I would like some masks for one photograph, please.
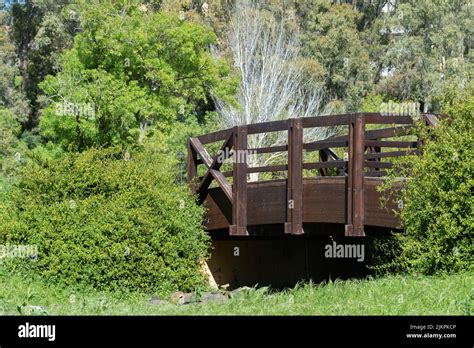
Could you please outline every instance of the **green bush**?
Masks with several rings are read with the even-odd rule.
[[[37,245],[39,249],[38,258],[26,262],[44,277],[67,284],[80,283],[91,285],[99,289],[112,289],[123,288],[133,290],[166,292],[178,289],[188,291],[203,285],[204,280],[199,271],[199,261],[207,256],[208,238],[202,227],[203,209],[196,205],[194,198],[185,185],[179,186],[176,182],[177,165],[170,158],[148,153],[139,153],[125,156],[112,150],[92,149],[80,154],[71,154],[61,159],[27,166],[8,203],[1,207],[0,218],[6,222],[0,226],[0,242],[14,244],[26,244]]]
[[[474,113],[474,97],[472,93],[453,103],[445,111],[450,117],[434,129],[419,125],[419,135],[424,141],[422,156],[408,156],[397,161],[383,189],[393,193],[390,188],[396,183],[401,186],[400,198],[403,204],[400,215],[405,232],[396,236],[394,241],[390,241],[392,249],[398,250],[396,256],[384,267],[405,271],[429,274],[440,272],[455,272],[468,269],[473,266],[474,204],[474,139],[473,135]],[[409,178],[400,182],[399,177]]]

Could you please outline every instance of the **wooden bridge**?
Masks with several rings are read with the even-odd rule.
[[[398,209],[398,202],[390,201],[382,208],[380,201],[380,194],[376,189],[386,174],[386,169],[392,166],[390,160],[396,157],[417,154],[421,144],[414,134],[414,120],[411,116],[387,115],[376,113],[355,113],[348,114],[300,118],[240,126],[188,139],[187,179],[198,198],[207,208],[206,228],[209,232],[229,236],[243,236],[265,234],[268,230],[285,235],[304,235],[307,230],[316,230],[332,232],[339,230],[346,236],[365,236],[367,230],[398,229],[400,224],[394,212]],[[287,144],[260,148],[248,148],[248,138],[260,133],[287,132]],[[304,143],[304,130],[314,127],[338,127],[339,135],[318,141]],[[284,160],[274,164],[263,166],[249,166],[248,155],[259,155],[281,153]],[[435,125],[441,115],[423,114],[418,117],[429,125]],[[249,181],[251,172],[265,177],[256,181]],[[223,163],[228,158],[232,163]]]

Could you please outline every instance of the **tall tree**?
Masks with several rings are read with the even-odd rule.
[[[9,25],[9,16],[5,13],[0,13],[0,23],[1,27],[0,34],[0,175],[5,174],[9,174],[16,166],[20,161],[18,137],[21,131],[21,123],[26,121],[29,113],[29,105],[22,89],[22,79],[19,69],[19,62],[15,54],[15,47],[10,39],[11,28]]]
[[[348,4],[334,4],[326,0],[314,0],[304,4],[305,8],[299,8],[299,13],[305,14],[300,18],[304,32],[304,45],[305,53],[314,58],[324,67],[326,76],[325,91],[333,100],[345,103],[343,109],[349,111],[357,111],[360,107],[361,99],[371,88],[373,69],[370,63],[368,51],[364,47],[364,43],[358,28],[358,23],[361,17],[361,13]]]
[[[0,13],[0,23],[1,27],[0,34],[0,105],[11,110],[16,117],[17,121],[22,122],[26,121],[29,113],[29,106],[22,89],[22,77],[20,74],[20,62],[15,53],[15,47],[10,39],[11,27],[9,24],[9,16],[5,13]]]
[[[58,61],[60,53],[66,48],[70,47],[77,29],[77,19],[75,14],[66,10],[67,6],[72,0],[31,0],[26,2],[26,5],[14,4],[11,10],[11,35],[14,46],[19,69],[22,77],[22,88],[28,99],[30,112],[23,128],[29,130],[34,129],[38,124],[40,104],[38,98],[40,91],[38,85],[46,75],[56,73],[58,69]]]
[[[60,142],[65,146],[72,144],[72,149],[81,150],[93,145],[135,144],[147,127],[153,124],[161,129],[176,122],[192,118],[203,121],[207,112],[214,109],[211,93],[221,96],[225,99],[233,93],[233,84],[226,63],[212,57],[209,48],[217,39],[210,29],[180,18],[176,15],[160,13],[138,1],[125,1],[106,2],[82,2],[76,9],[80,15],[82,31],[76,38],[74,48],[62,55],[62,71],[54,76],[48,76],[41,86],[52,103],[44,110],[41,122],[43,134],[52,140]]]
[[[452,86],[463,89],[472,79],[473,60],[472,49],[472,39],[474,32],[474,7],[472,1],[467,0],[445,1],[399,1],[389,14],[393,24],[391,30],[393,40],[387,56],[387,67],[390,71],[389,75],[381,81],[379,88],[382,92],[400,99],[411,99],[420,102],[423,106],[423,111],[435,111],[440,109],[439,101],[446,89]]]
[[[221,127],[226,128],[240,125],[285,119],[297,117],[316,116],[320,114],[324,106],[321,90],[314,88],[316,84],[305,75],[304,61],[300,54],[300,44],[298,33],[286,27],[283,21],[278,19],[273,13],[263,9],[252,1],[238,1],[232,12],[231,19],[227,29],[227,43],[232,53],[233,64],[240,75],[240,85],[237,97],[238,101],[237,105],[228,104],[216,97]],[[264,133],[248,137],[249,147],[254,148],[286,143],[286,135],[279,133]],[[318,127],[304,134],[307,140],[316,140],[326,137],[327,133]],[[273,160],[278,153],[271,156],[253,156],[249,157],[250,164],[267,163]]]

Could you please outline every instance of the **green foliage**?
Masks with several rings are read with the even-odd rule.
[[[25,146],[18,140],[18,136],[21,130],[21,126],[17,118],[11,110],[0,106],[0,174],[13,175],[23,162],[22,152],[23,154],[25,151]]]
[[[208,238],[202,227],[203,209],[196,205],[186,186],[177,186],[175,162],[169,158],[150,153],[120,154],[111,150],[92,149],[79,154],[71,154],[59,160],[28,165],[11,196],[11,200],[0,207],[0,219],[4,222],[0,227],[0,243],[37,245],[39,250],[37,259],[25,261],[20,267],[30,267],[46,278],[69,284],[81,283],[91,285],[98,289],[113,289],[120,288],[147,291],[169,291],[179,289],[187,291],[205,283],[199,271],[199,261],[207,256]]]
[[[302,22],[304,30],[304,46],[309,56],[314,57],[326,70],[326,79],[325,88],[328,95],[331,99],[344,100],[346,111],[357,111],[360,107],[360,102],[363,96],[369,91],[372,73],[369,61],[369,56],[366,50],[362,49],[363,45],[362,38],[357,28],[357,22],[360,17],[360,13],[347,4],[335,5],[328,1],[320,0],[315,0]]]
[[[55,76],[48,76],[41,86],[52,103],[43,113],[41,122],[42,134],[47,138],[71,150],[81,150],[95,145],[110,146],[121,144],[137,144],[140,126],[154,127],[162,130],[171,124],[193,118],[203,123],[207,112],[214,110],[211,93],[230,99],[235,90],[228,66],[222,61],[213,59],[209,46],[216,43],[216,36],[209,28],[180,19],[177,14],[167,14],[155,12],[149,7],[141,5],[139,1],[118,1],[113,3],[82,2],[74,8],[80,13],[82,32],[76,36],[74,47],[62,56],[62,71]],[[94,111],[87,116],[76,110],[81,110],[87,105]],[[65,101],[77,106],[71,109],[61,107]]]
[[[400,216],[405,230],[403,234],[395,236],[400,252],[391,263],[384,265],[400,270],[430,274],[438,272],[455,272],[468,269],[473,266],[474,247],[473,243],[474,225],[474,140],[473,136],[474,116],[474,93],[463,95],[446,111],[451,117],[434,129],[420,125],[419,136],[425,141],[422,156],[408,156],[399,160],[392,171],[384,187],[389,193],[391,187],[400,186],[403,205]],[[409,179],[400,182],[399,177],[405,177]]]
[[[40,90],[38,85],[46,75],[55,73],[58,69],[59,56],[62,51],[72,45],[74,35],[77,29],[77,19],[65,10],[71,0],[32,0],[26,2],[26,5],[17,5],[13,6],[10,14],[9,35],[15,47],[16,56],[14,61],[21,75],[21,91],[26,97],[27,103],[22,109],[27,120],[25,125],[28,130],[37,131],[39,112],[41,105],[39,98]]]
[[[384,102],[384,99],[382,95],[373,93],[370,93],[363,99],[362,104],[361,111],[366,112],[379,112],[381,111],[381,107]]]
[[[461,89],[467,86],[472,77],[473,57],[470,51],[472,44],[474,9],[472,1],[441,1],[422,0],[418,1],[403,1],[394,10],[389,17],[390,29],[396,37],[388,47],[384,65],[392,70],[390,74],[381,79],[378,89],[385,94],[390,95],[392,99],[404,100],[411,99],[423,104],[425,111],[439,111],[442,106],[439,102],[439,98],[445,94],[445,89],[451,86]]]
[[[324,79],[327,93],[330,98],[344,101],[345,109],[349,111],[357,111],[361,109],[360,100],[371,92],[382,94],[389,99],[403,101],[410,100],[420,103],[426,111],[439,112],[443,105],[441,100],[447,88],[464,89],[473,77],[474,70],[472,47],[474,8],[472,1],[465,0],[455,1],[434,1],[429,0],[389,2],[385,0],[361,1],[309,0],[295,3],[297,17],[302,28],[303,44],[310,58],[317,60],[325,69]]]
[[[375,279],[332,281],[325,284],[300,284],[294,288],[283,291],[270,291],[266,288],[250,288],[231,298],[226,302],[212,302],[191,304],[182,306],[164,300],[168,297],[161,296],[162,300],[159,305],[150,304],[150,296],[142,293],[121,291],[105,292],[78,286],[63,286],[46,282],[38,276],[8,272],[0,265],[0,315],[18,315],[18,309],[25,315],[39,315],[43,314],[56,315],[464,315],[472,315],[474,303],[473,272],[446,276],[388,276]]]
[[[8,30],[0,30],[0,107],[6,107],[14,114],[16,119],[20,122],[26,121],[29,111],[29,106],[22,89],[22,85],[23,79],[20,74],[20,62],[15,54],[15,47],[10,38],[7,31]],[[8,18],[4,13],[0,13],[0,25],[4,25],[8,22]]]

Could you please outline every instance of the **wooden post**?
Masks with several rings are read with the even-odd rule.
[[[247,225],[247,155],[247,130],[246,126],[239,126],[234,128],[233,134],[234,138],[233,142],[234,146],[233,179],[232,194],[233,198],[232,211],[232,225],[229,226],[229,234],[232,236],[248,236]]]
[[[364,230],[365,214],[365,200],[364,177],[365,155],[364,157],[365,147],[365,119],[363,114],[358,114],[355,118],[354,136],[355,144],[354,152],[355,158],[354,165],[353,188],[353,215],[354,213],[353,224],[354,227],[353,232],[353,236],[365,236]]]
[[[353,154],[354,146],[354,124],[353,119],[348,128],[348,146],[347,150],[348,154],[348,161],[347,166],[348,174],[346,180],[346,216],[345,235],[347,236],[352,235],[353,231],[353,178],[354,174],[353,172],[354,168],[353,164],[354,158],[354,152]]]
[[[288,126],[288,167],[287,190],[287,214],[285,226],[285,233],[297,235],[303,234],[303,179],[302,181],[303,173],[302,165],[303,163],[303,129],[300,117],[295,119],[289,119]]]
[[[363,114],[356,114],[349,127],[349,160],[348,167],[347,190],[347,207],[345,233],[346,236],[365,236],[364,230],[365,210],[364,170],[365,158],[364,154],[365,150],[365,119]]]

